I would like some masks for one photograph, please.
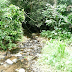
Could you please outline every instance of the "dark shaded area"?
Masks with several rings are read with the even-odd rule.
[[[68,24],[63,24],[59,27],[65,30],[67,30],[72,33],[72,26],[69,22]]]
[[[33,38],[32,33],[39,33],[40,31],[40,29],[36,26],[28,24],[29,23],[22,22],[22,26],[25,37],[26,36],[30,38]]]
[[[25,29],[30,33],[39,33],[40,31],[40,29],[36,26],[28,24],[25,24],[23,21],[22,26],[25,31]]]
[[[40,26],[40,32],[42,32],[42,30],[47,30],[45,31],[49,30],[53,30],[54,28],[54,27],[46,25],[46,23],[44,23],[44,24]]]
[[[44,24],[39,27],[38,27],[35,25],[27,24],[29,23],[22,22],[22,26],[24,33],[24,35],[27,35],[28,33],[28,37],[30,34],[30,37],[32,33],[39,33],[43,30],[50,30],[54,28],[52,28],[44,23]]]

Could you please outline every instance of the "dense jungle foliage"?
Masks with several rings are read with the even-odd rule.
[[[57,72],[72,72],[72,50],[71,52],[72,44],[72,0],[0,0],[0,50],[5,50],[9,49],[10,50],[15,47],[17,47],[17,43],[19,42],[22,37],[24,33],[23,31],[25,31],[31,34],[34,33],[40,33],[42,37],[45,37],[50,40],[47,42],[45,42],[46,44],[44,48],[42,50],[42,56],[39,60],[40,65],[42,66],[42,65],[47,68],[49,66],[53,67],[53,70],[55,70],[51,72],[56,72],[56,70],[58,70]],[[68,52],[67,53],[67,48],[70,51]],[[46,70],[45,72],[47,72]]]
[[[26,19],[25,20],[23,28],[25,25],[29,26],[27,25],[31,25],[31,28],[33,25],[34,29],[38,30],[37,29],[36,27],[37,27],[41,30],[39,32],[42,32],[42,35],[44,36],[44,34],[45,36],[44,31],[43,32],[41,31],[44,30],[48,30],[50,31],[45,31],[47,33],[50,32],[51,33],[52,31],[52,35],[55,34],[53,35],[57,34],[57,36],[60,34],[64,34],[64,32],[66,32],[65,37],[66,35],[66,38],[68,33],[70,36],[72,29],[72,5],[71,7],[72,1],[70,0],[53,0],[55,1],[51,0],[35,0],[37,1],[31,0],[21,0],[15,1],[17,0],[11,0],[10,2],[20,7],[20,8],[24,8],[25,14]],[[51,35],[46,35],[46,37],[50,36]],[[28,27],[30,31],[32,29]],[[16,2],[18,3],[15,3]]]

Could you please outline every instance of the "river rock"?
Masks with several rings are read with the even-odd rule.
[[[0,65],[1,65],[5,64],[3,63],[4,62],[0,63]]]
[[[5,67],[9,67],[9,64],[6,63],[2,65]]]
[[[5,62],[10,65],[12,65],[14,63],[9,59],[8,58]]]
[[[5,57],[6,56],[0,55],[0,60],[4,59]]]
[[[18,70],[20,71],[18,72],[24,72],[26,71],[22,68]]]
[[[17,59],[13,59],[12,62],[16,63],[17,61]]]
[[[22,56],[22,54],[18,53],[14,55],[17,57]]]

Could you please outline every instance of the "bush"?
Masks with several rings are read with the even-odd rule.
[[[72,37],[71,32],[66,32],[65,30],[61,30],[61,28],[57,28],[59,29],[51,31],[47,30],[46,32],[44,29],[41,33],[41,36],[44,37],[48,38],[57,39],[59,38],[61,40],[70,39],[71,35]]]
[[[71,36],[71,28],[69,27],[71,24],[72,20],[71,16],[72,18],[71,14],[68,14],[67,18],[65,15],[62,14],[66,12],[67,5],[65,4],[64,6],[63,4],[57,5],[57,8],[53,8],[55,7],[50,4],[46,4],[46,8],[45,11],[44,9],[42,13],[43,17],[46,17],[46,21],[45,22],[47,26],[51,27],[51,29],[46,31],[44,29],[41,33],[41,35],[47,37],[47,38],[51,38],[55,39],[53,38],[58,39],[56,38],[64,39],[72,37]]]
[[[42,11],[42,13],[43,17],[47,17],[44,19],[46,19],[45,23],[47,23],[45,24],[54,28],[55,27],[59,27],[63,24],[65,24],[65,25],[69,23],[71,23],[67,17],[63,15],[62,16],[62,12],[65,12],[66,10],[67,5],[58,5],[55,9],[55,7],[49,4],[46,4],[46,9]]]
[[[21,22],[24,21],[25,17],[24,19],[24,14],[23,10],[20,11],[19,7],[16,6],[11,4],[11,5],[7,7],[0,10],[0,47],[1,45],[0,49],[1,48],[5,50],[8,48],[9,49],[13,49],[11,48],[16,46],[16,42],[20,40],[18,39],[20,39],[22,35],[22,31]]]

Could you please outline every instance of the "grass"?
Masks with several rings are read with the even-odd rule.
[[[67,43],[66,39],[65,41],[55,40],[56,39],[52,40],[54,39],[51,40],[45,43],[47,44],[45,46],[42,50],[42,55],[38,60],[39,64],[42,66],[46,66],[46,68],[50,68],[48,67],[51,66],[53,70],[52,72],[57,72],[55,71],[60,72],[72,72],[72,54],[69,53],[66,48],[66,44],[71,42],[71,41],[70,39]],[[46,72],[45,70],[44,72]]]

